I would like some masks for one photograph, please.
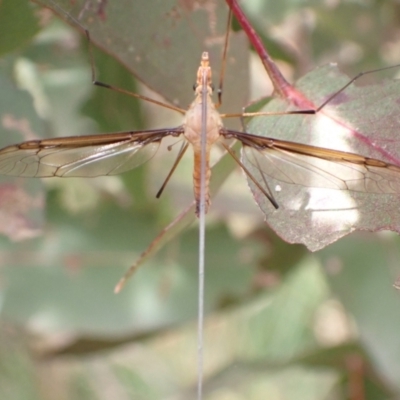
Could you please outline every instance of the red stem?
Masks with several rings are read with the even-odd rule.
[[[285,79],[276,65],[265,49],[260,38],[251,25],[249,21],[238,4],[236,0],[225,0],[241,26],[246,33],[251,43],[258,54],[273,84],[275,92],[280,96],[284,98],[290,98],[293,88]]]
[[[285,79],[263,45],[261,39],[255,31],[244,13],[238,4],[236,0],[226,0],[226,2],[232,11],[240,25],[247,35],[251,43],[258,54],[272,82],[276,94],[286,100],[291,104],[301,109],[305,110],[316,109],[315,105]]]

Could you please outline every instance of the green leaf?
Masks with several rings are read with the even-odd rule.
[[[394,168],[384,167],[378,169],[364,168],[361,162],[331,161],[329,157],[323,160],[313,157],[314,152],[310,149],[308,155],[265,148],[256,163],[246,156],[244,162],[263,187],[267,177],[269,189],[280,208],[276,209],[261,191],[249,180],[254,197],[266,217],[268,223],[279,236],[290,243],[303,243],[312,251],[320,249],[355,230],[379,231],[385,229],[400,232],[400,215],[397,205],[400,199],[400,172]],[[400,143],[397,132],[398,118],[398,102],[400,87],[399,81],[388,81],[380,84],[358,87],[353,84],[335,97],[320,111],[313,115],[294,115],[255,117],[248,126],[248,131],[254,134],[351,153],[384,161],[391,164],[400,165]],[[271,112],[299,109],[306,110],[320,105],[348,83],[349,79],[333,66],[327,66],[315,70],[301,79],[295,89],[301,103],[295,106],[284,100],[276,99],[261,110]],[[360,170],[360,176],[348,175]],[[361,183],[354,189],[352,183]]]

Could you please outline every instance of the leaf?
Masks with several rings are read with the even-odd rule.
[[[197,229],[188,230],[186,235],[175,239],[164,253],[152,258],[151,262],[141,269],[118,296],[113,294],[113,287],[129,264],[155,235],[158,229],[154,220],[154,213],[136,213],[109,203],[102,211],[101,216],[94,213],[72,216],[59,209],[59,204],[49,196],[48,213],[53,225],[51,233],[36,240],[15,244],[12,248],[3,240],[0,244],[5,260],[3,271],[4,277],[7,281],[7,294],[3,307],[3,314],[5,318],[27,324],[32,323],[40,332],[64,329],[79,336],[93,336],[107,338],[120,335],[138,335],[156,333],[168,326],[193,318],[197,311],[197,299],[195,295],[198,283],[197,259],[198,237]],[[206,277],[206,310],[215,310],[225,298],[239,299],[246,297],[251,287],[251,280],[258,251],[257,247],[249,241],[235,240],[223,225],[207,230],[207,258],[211,268]]]
[[[223,2],[205,2],[199,6],[189,2],[177,2],[173,0],[158,2],[148,2],[125,0],[117,2],[106,2],[104,16],[98,14],[98,8],[87,6],[88,2],[83,0],[75,1],[72,7],[70,0],[45,1],[36,1],[52,9],[64,19],[68,19],[64,12],[76,18],[89,31],[92,42],[114,56],[139,79],[170,102],[184,108],[188,106],[193,99],[192,85],[195,81],[196,73],[202,51],[209,51],[212,67],[215,72],[214,81],[217,81],[226,29],[227,7]],[[232,34],[230,42],[224,86],[224,106],[229,110],[240,110],[244,103],[242,95],[238,97],[237,93],[247,93],[245,86],[248,79],[247,52],[247,45],[243,34]],[[72,26],[77,27],[70,19]],[[98,80],[104,79],[99,75]]]
[[[328,247],[317,254],[324,268],[330,286],[336,297],[350,314],[357,327],[361,343],[380,376],[384,377],[396,391],[400,391],[400,367],[398,361],[400,353],[398,332],[400,328],[400,316],[398,292],[392,287],[399,269],[398,263],[399,255],[398,239],[397,235],[367,235],[358,234]]]
[[[16,49],[24,45],[31,40],[32,36],[39,31],[39,22],[32,12],[32,8],[30,4],[24,0],[3,0],[0,4],[0,56]]]
[[[256,117],[249,124],[247,130],[254,134],[318,146],[324,148],[354,153],[400,166],[400,144],[397,127],[400,121],[397,107],[400,90],[400,82],[390,81],[383,84],[360,87],[352,85],[333,99],[328,105],[315,115],[301,115]],[[280,208],[275,209],[250,180],[249,185],[257,203],[265,215],[267,223],[285,240],[291,243],[303,243],[312,251],[318,250],[355,230],[378,231],[384,229],[400,232],[399,194],[373,193],[334,189],[331,184],[330,188],[321,187],[320,183],[314,187],[311,172],[308,182],[303,178],[301,184],[295,184],[268,176],[268,172],[264,171],[271,191]],[[333,66],[328,66],[317,69],[304,77],[298,82],[297,89],[304,99],[304,104],[299,104],[299,108],[310,109],[308,99],[318,106],[345,85],[350,80]],[[262,109],[266,112],[290,110],[295,108],[284,101],[277,98]],[[261,184],[265,183],[257,170],[245,157],[244,162]],[[329,173],[336,174],[333,168]]]

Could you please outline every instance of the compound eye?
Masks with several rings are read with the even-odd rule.
[[[193,84],[193,91],[196,91],[197,85],[198,87],[197,83],[195,84]]]

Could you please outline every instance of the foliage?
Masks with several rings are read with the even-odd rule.
[[[112,293],[114,284],[163,228],[192,201],[190,161],[184,160],[160,200],[153,199],[175,157],[163,148],[151,162],[121,177],[87,180],[13,180],[1,181],[1,230],[8,236],[1,239],[2,307],[2,361],[0,365],[0,397],[9,399],[84,398],[194,398],[196,358],[197,226],[189,227],[143,265],[118,296]],[[397,398],[400,388],[398,324],[400,320],[397,292],[391,287],[398,273],[399,246],[396,234],[354,234],[312,255],[301,246],[284,243],[264,224],[240,174],[235,171],[219,194],[215,195],[208,220],[206,264],[206,397],[212,399],[232,398],[359,399],[361,394],[348,392],[355,387],[369,399]],[[17,8],[25,29],[0,24],[0,84],[1,146],[32,138],[125,130],[180,124],[132,98],[91,86],[86,38],[31,3],[28,9]],[[264,2],[244,1],[255,27],[273,47],[273,56],[285,61],[278,64],[293,78],[328,61],[336,61],[350,74],[395,62],[396,6],[395,2],[318,2],[308,1]],[[139,59],[147,55],[158,69],[147,65],[135,73],[138,79],[168,99],[185,107],[191,99],[191,88],[205,39],[198,32],[216,16],[217,25],[214,42],[220,44],[225,22],[225,4],[219,4],[218,13],[210,6],[197,17],[185,3],[148,2],[134,21],[121,0],[117,16],[121,36],[141,45]],[[239,41],[237,53],[230,57],[223,92],[227,111],[236,112],[246,103],[248,58],[240,32],[232,41]],[[96,68],[100,80],[132,91],[145,90],[113,57],[95,51]],[[2,1],[0,12],[18,7],[16,0]],[[79,2],[65,1],[62,7],[79,9]],[[252,78],[257,84],[264,76],[264,72]],[[214,173],[216,181],[226,171]],[[105,49],[111,43],[100,38]],[[130,47],[122,42],[122,51]],[[153,22],[144,23],[147,15]]]

